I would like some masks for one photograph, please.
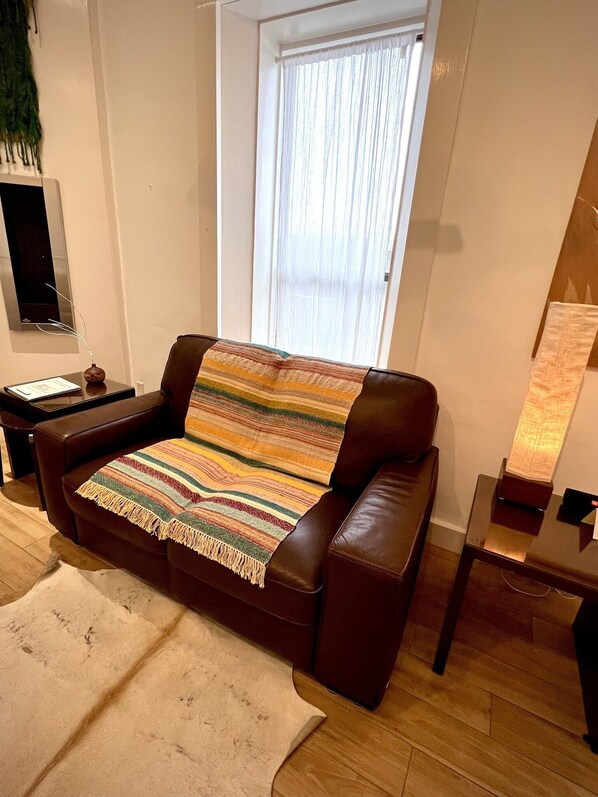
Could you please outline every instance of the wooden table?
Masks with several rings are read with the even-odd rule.
[[[134,396],[135,392],[133,387],[107,379],[103,383],[86,383],[82,372],[61,375],[64,379],[79,385],[79,391],[68,394],[27,402],[10,393],[4,388],[0,389],[0,426],[4,431],[5,438],[11,470],[14,478],[19,478],[36,470],[36,459],[31,437],[36,424],[42,421],[66,415]],[[43,508],[43,493],[38,478],[38,485]],[[2,482],[2,473],[0,464],[0,485]]]
[[[593,527],[580,522],[563,512],[561,496],[553,495],[545,512],[530,510],[503,502],[496,497],[497,479],[480,474],[478,480],[464,545],[450,596],[432,670],[441,676],[444,670],[473,562],[479,560],[581,597],[582,603],[573,625],[573,630],[588,730],[584,738],[594,753],[598,753],[598,540],[592,540]]]

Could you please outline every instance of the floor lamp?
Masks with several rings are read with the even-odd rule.
[[[509,456],[503,463],[499,478],[498,497],[510,502],[542,510],[547,507],[553,489],[552,480],[557,461],[577,399],[598,328],[598,306],[585,304],[552,302],[549,307],[543,334],[532,369],[529,386]]]

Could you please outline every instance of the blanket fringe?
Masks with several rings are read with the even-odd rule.
[[[104,486],[89,480],[81,485],[76,492],[80,496],[93,501],[103,508],[126,519],[161,540],[171,539],[227,567],[237,574],[264,589],[265,584],[265,564],[225,543],[191,527],[175,518],[166,523],[149,510]]]
[[[93,501],[103,508],[125,518],[147,532],[162,539],[161,532],[167,525],[151,511],[103,486],[89,479],[76,490],[76,494]]]
[[[171,539],[184,545],[212,560],[221,564],[255,585],[264,588],[265,582],[266,565],[247,554],[190,526],[175,518],[168,523],[159,534],[160,539]]]

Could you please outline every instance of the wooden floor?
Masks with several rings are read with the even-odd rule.
[[[385,699],[379,709],[372,713],[333,695],[303,673],[294,673],[298,693],[327,713],[327,719],[288,760],[275,778],[273,794],[277,797],[349,797],[385,795],[408,797],[554,797],[598,795],[598,760],[581,739],[585,721],[569,626],[579,603],[552,592],[544,598],[530,598],[508,589],[498,570],[475,562],[445,675],[439,678],[430,671],[438,633],[457,561],[456,555],[430,545],[425,553],[407,631]],[[58,550],[65,562],[94,570],[107,565],[55,533],[40,510],[33,477],[11,482],[9,475],[0,493],[0,604],[10,602],[31,588],[51,550]]]

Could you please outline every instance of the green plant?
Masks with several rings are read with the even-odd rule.
[[[35,20],[34,0],[0,0],[0,141],[3,145],[5,161],[15,164],[15,151],[24,165],[35,165],[41,173],[40,147],[42,128],[40,124],[37,86],[33,75],[28,37],[30,15]],[[2,150],[0,146],[0,163],[2,163]]]

